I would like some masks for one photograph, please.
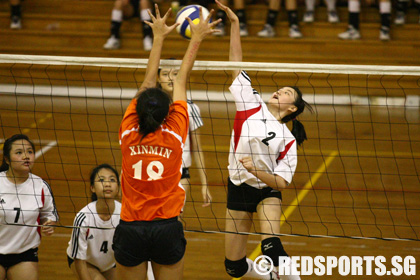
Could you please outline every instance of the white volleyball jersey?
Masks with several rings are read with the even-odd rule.
[[[41,238],[40,237],[41,228],[36,226],[49,219],[52,221],[58,221],[58,215],[56,209],[52,192],[50,186],[40,177],[30,173],[28,178],[24,183],[17,185],[9,181],[6,176],[6,170],[0,173],[0,254],[18,254],[39,246]]]
[[[242,71],[234,81],[229,89],[234,96],[237,111],[234,122],[234,128],[232,133],[229,158],[229,164],[228,168],[231,181],[238,186],[244,183],[256,188],[262,188],[268,186],[246,170],[238,160],[250,155],[257,169],[271,174],[275,174],[281,176],[289,183],[291,182],[297,165],[297,151],[296,140],[286,125],[279,122],[269,111],[258,92],[252,88],[250,79],[246,72]]]
[[[115,200],[115,209],[111,218],[107,221],[102,220],[97,213],[96,205],[96,201],[90,203],[81,210],[79,211],[74,220],[74,226],[78,228],[73,229],[71,238],[67,250],[67,254],[70,258],[84,260],[96,267],[102,272],[106,271],[115,266],[114,252],[112,248],[113,235],[120,220],[121,207],[121,203]]]
[[[187,100],[189,119],[189,129],[184,147],[184,149],[182,157],[183,162],[182,167],[184,168],[188,168],[190,167],[192,163],[191,152],[191,144],[190,133],[203,126],[203,122],[201,116],[199,107],[190,100]]]

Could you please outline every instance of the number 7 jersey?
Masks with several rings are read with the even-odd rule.
[[[248,156],[252,157],[253,163],[258,170],[283,177],[290,184],[297,165],[297,151],[296,140],[286,125],[278,121],[270,112],[257,91],[252,88],[250,79],[246,72],[242,71],[234,81],[229,89],[233,95],[237,111],[235,117],[230,146],[229,163],[228,167],[230,179],[234,184],[238,186],[244,183],[256,188],[263,188],[268,186],[246,170],[238,160]]]
[[[186,101],[176,101],[170,106],[168,115],[162,125],[154,132],[149,134],[141,140],[142,136],[139,132],[139,125],[136,110],[137,101],[133,99],[127,109],[121,124],[119,133],[122,156],[122,175],[121,182],[123,194],[122,204],[121,219],[128,222],[133,221],[150,221],[156,218],[167,219],[178,216],[181,212],[185,202],[185,191],[180,183],[182,172],[181,166],[183,149],[187,134],[189,122]]]

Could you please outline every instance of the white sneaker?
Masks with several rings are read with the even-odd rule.
[[[396,17],[394,21],[395,24],[397,25],[401,25],[405,24],[405,13],[401,11],[397,11],[396,13]]]
[[[270,37],[274,37],[275,35],[275,31],[273,27],[269,24],[265,24],[263,30],[259,31],[257,34],[258,37],[266,37],[266,38]]]
[[[120,43],[120,39],[115,38],[117,37],[111,36],[103,46],[104,49],[109,50],[119,49],[121,47]]]
[[[331,23],[338,23],[340,21],[337,13],[335,10],[331,10],[333,11],[329,11],[328,14],[328,21]]]
[[[150,51],[152,48],[153,44],[153,40],[151,36],[145,36],[143,39],[143,49],[146,51]]]
[[[21,29],[22,27],[21,21],[20,17],[16,16],[13,16],[11,19],[10,28],[13,29]]]
[[[306,12],[305,13],[303,18],[303,22],[307,23],[311,23],[314,22],[314,12],[312,11],[308,11]]]
[[[216,32],[214,32],[213,35],[216,36],[220,37],[225,36],[225,24],[223,22],[219,22],[215,27],[214,30],[218,31]]]
[[[241,37],[245,37],[249,35],[246,24],[244,23],[240,23],[240,35]]]
[[[380,30],[380,32],[379,37],[381,41],[389,41],[391,39],[390,36],[390,29],[388,27],[384,26],[382,26]]]
[[[361,38],[360,32],[352,26],[350,25],[347,30],[347,31],[344,32],[339,34],[338,37],[343,40],[356,40]]]
[[[300,28],[296,25],[292,25],[289,29],[289,37],[292,38],[302,38],[303,36],[299,29]]]

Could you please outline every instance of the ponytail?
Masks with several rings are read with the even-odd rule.
[[[302,93],[298,87],[291,86],[289,87],[293,89],[296,91],[297,95],[294,105],[298,108],[297,109],[296,111],[282,118],[282,123],[286,123],[292,120],[293,124],[291,132],[296,139],[297,143],[299,146],[306,140],[307,140],[306,132],[302,123],[295,118],[300,115],[304,110],[306,107],[312,114],[313,110],[310,104],[308,104],[304,99],[303,101]]]
[[[32,148],[35,152],[35,147],[33,143],[29,138],[27,135],[21,134],[16,134],[4,141],[3,150],[3,156],[2,163],[0,167],[0,172],[7,171],[9,168],[9,164],[7,164],[6,159],[10,161],[10,153],[12,146],[13,143],[18,140],[25,140],[29,142],[32,147]]]
[[[169,111],[169,107],[172,102],[172,100],[169,95],[162,90],[158,88],[149,88],[142,92],[137,101],[136,111],[139,119],[139,132],[142,136],[141,140],[149,134],[157,130],[163,122],[167,115]]]

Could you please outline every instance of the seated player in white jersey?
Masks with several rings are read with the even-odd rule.
[[[253,269],[253,261],[246,258],[246,248],[248,235],[236,234],[226,234],[225,241],[225,265],[227,273],[231,276],[238,278],[243,276],[264,279],[279,279],[278,271],[279,263],[279,256],[288,257],[279,237],[280,228],[282,192],[291,182],[297,165],[297,146],[307,138],[303,125],[295,119],[299,115],[304,111],[305,107],[311,107],[302,98],[302,94],[297,87],[284,87],[273,93],[269,101],[265,104],[258,92],[251,87],[251,80],[245,71],[233,70],[232,75],[233,81],[230,90],[234,98],[237,111],[234,122],[234,128],[232,133],[228,167],[229,173],[226,221],[226,231],[235,233],[244,232],[249,232],[253,226],[253,213],[257,213],[260,224],[262,236],[261,248],[263,255],[270,258],[277,269],[265,275],[261,275]],[[242,51],[238,18],[230,9],[216,0],[219,7],[225,11],[231,22],[230,61],[242,61]],[[298,275],[282,276],[282,279],[300,279]],[[289,130],[286,123],[293,120],[293,130]]]
[[[0,170],[0,279],[16,279],[35,280],[39,278],[38,263],[38,249],[41,239],[41,234],[48,236],[54,234],[54,224],[58,221],[58,217],[51,188],[43,179],[31,173],[35,159],[35,146],[26,135],[16,134],[6,140],[3,146],[3,160]]]
[[[189,118],[189,128],[186,141],[184,147],[184,151],[182,157],[182,167],[183,169],[181,179],[181,183],[184,187],[187,193],[190,185],[190,174],[189,169],[192,163],[193,158],[199,175],[201,187],[201,191],[203,199],[202,207],[206,207],[210,205],[212,198],[208,186],[205,170],[204,156],[202,152],[201,139],[198,129],[203,126],[203,122],[201,116],[199,107],[189,99],[187,99],[187,103]],[[163,67],[158,69],[158,87],[159,87],[172,97],[173,93],[173,83],[178,73],[179,69],[168,67]]]
[[[68,262],[70,267],[78,279],[115,279],[115,261],[112,247],[112,243],[115,227],[119,224],[121,208],[121,203],[115,200],[118,199],[120,183],[118,173],[113,167],[107,164],[100,164],[91,171],[90,179],[90,183],[92,194],[92,202],[79,211],[74,220],[74,226],[73,230],[67,251]]]

